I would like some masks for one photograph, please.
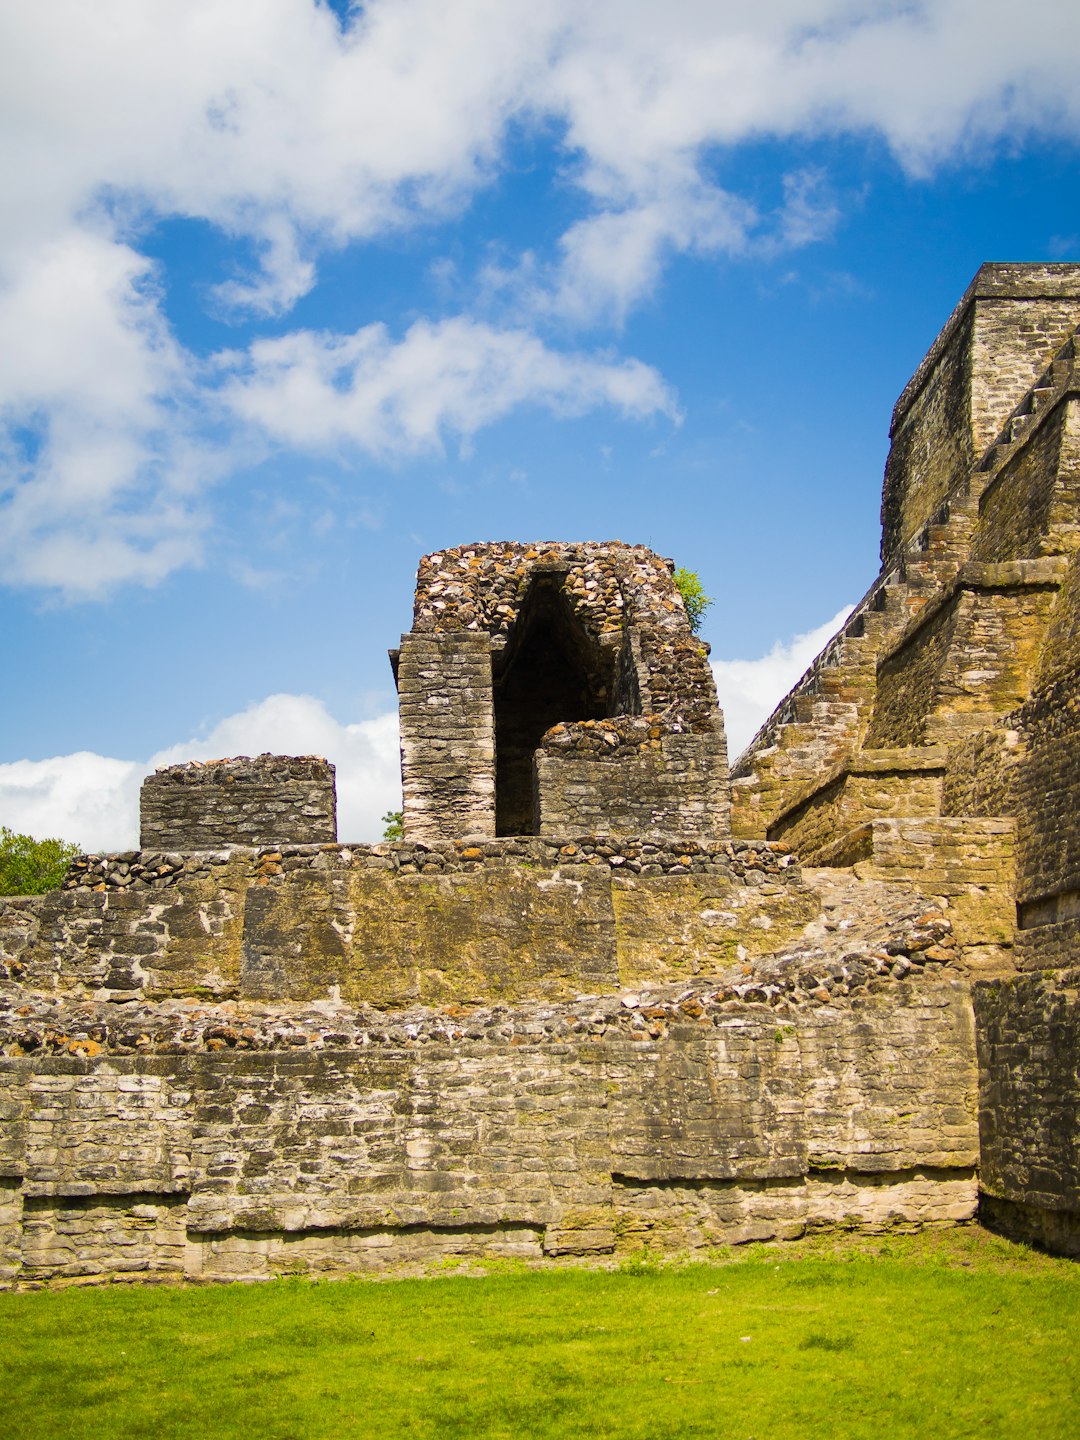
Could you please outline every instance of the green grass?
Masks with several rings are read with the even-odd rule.
[[[569,1269],[387,1283],[278,1281],[257,1286],[72,1289],[0,1296],[0,1434],[51,1437],[250,1437],[285,1440],[289,1437],[730,1437],[736,1440],[974,1437],[1049,1440],[1080,1435],[1076,1350],[1080,1305],[1080,1268],[969,1230],[962,1236],[754,1249],[725,1264],[660,1267],[647,1261],[612,1271]]]

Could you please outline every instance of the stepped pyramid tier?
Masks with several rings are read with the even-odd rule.
[[[485,836],[582,833],[727,835],[728,825],[726,742],[706,646],[692,634],[670,562],[645,548],[617,543],[472,544],[428,555],[419,562],[413,629],[391,655],[399,695],[405,835],[420,840],[450,839],[468,833]]]
[[[733,766],[733,833],[748,836],[784,835],[794,844],[792,813],[806,806],[808,793],[836,784],[845,767],[866,768],[859,752],[878,752],[875,774],[890,762],[885,752],[898,752],[896,775],[924,776],[941,758],[907,753],[949,741],[1007,712],[1029,692],[1057,591],[1077,542],[1072,450],[1078,390],[1076,334],[1080,313],[1080,265],[984,265],[901,396],[894,412],[883,496],[883,569],[858,606]]]
[[[950,915],[977,981],[973,993],[981,1062],[982,1213],[1003,1229],[1080,1254],[1080,1129],[1077,1118],[1080,1023],[1075,987],[1080,961],[1080,302],[1080,265],[984,265],[896,404],[883,495],[882,571],[867,595],[733,767],[733,833],[786,842],[807,862],[870,879],[908,882],[947,899]]]
[[[333,768],[313,757],[246,757],[165,771],[146,782],[142,850],[75,859],[59,892],[0,902],[0,1286],[372,1271],[511,1256],[537,1263],[801,1236],[829,1225],[847,1230],[983,1222],[1080,1256],[1080,386],[1076,372],[1080,266],[984,266],[897,405],[884,491],[882,569],[865,598],[734,766],[730,809],[723,732],[705,648],[691,633],[667,560],[620,542],[468,545],[421,560],[412,628],[392,656],[400,695],[406,838],[391,844],[342,844],[333,835]]]

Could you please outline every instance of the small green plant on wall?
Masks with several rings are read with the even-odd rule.
[[[712,598],[707,596],[696,572],[680,567],[674,571],[674,582],[682,598],[692,634],[699,633],[704,615],[713,602]]]
[[[381,818],[384,826],[383,835],[383,840],[391,842],[403,840],[403,811],[387,811]]]

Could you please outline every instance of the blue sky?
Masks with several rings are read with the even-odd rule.
[[[344,838],[376,838],[380,813],[396,804],[394,698],[386,650],[408,626],[416,561],[423,552],[475,539],[618,539],[646,543],[698,572],[714,603],[706,624],[736,750],[875,575],[881,476],[893,401],[982,260],[1080,259],[1080,11],[1057,0],[1028,0],[1023,27],[1000,0],[868,3],[852,0],[776,0],[755,7],[697,0],[379,0],[359,10],[295,0],[102,1],[0,2],[5,218],[0,245],[0,652],[9,690],[0,725],[0,823],[105,847],[134,843],[138,781],[154,763],[263,749],[321,751],[339,764]]]

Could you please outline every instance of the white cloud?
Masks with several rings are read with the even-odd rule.
[[[0,765],[0,815],[8,828],[40,838],[59,838],[94,849],[111,850],[131,848],[138,841],[138,797],[143,771],[137,762],[112,759],[85,751],[38,761],[21,760]]]
[[[606,404],[638,417],[660,412],[676,416],[675,398],[655,370],[638,362],[555,352],[524,330],[501,330],[461,317],[434,324],[420,320],[395,344],[383,325],[370,325],[349,336],[301,331],[278,339],[256,341],[247,357],[236,357],[237,376],[224,385],[223,400],[246,420],[293,446],[317,449],[351,443],[377,454],[402,454],[440,447],[445,431],[467,437],[525,403],[541,404],[561,414],[578,414]]]
[[[1029,135],[1080,137],[1080,6],[1028,0],[1020,24],[1012,0],[769,0],[756,6],[718,0],[542,0],[368,0],[342,28],[328,6],[309,0],[54,0],[40,5],[0,2],[0,163],[5,216],[0,232],[0,554],[4,579],[94,594],[123,579],[148,583],[201,556],[202,492],[239,462],[219,406],[220,370],[198,365],[169,330],[153,270],[138,246],[160,217],[199,218],[252,247],[253,272],[219,279],[215,302],[277,320],[313,285],[325,250],[453,218],[498,174],[509,134],[532,129],[558,137],[564,161],[557,184],[577,193],[578,211],[550,256],[512,258],[494,279],[512,314],[590,324],[620,319],[656,286],[672,253],[722,254],[812,243],[838,218],[826,185],[807,174],[792,176],[775,214],[764,214],[717,182],[721,160],[741,142],[834,134],[876,134],[914,174],[987,145],[1021,145]],[[644,365],[560,353],[518,329],[486,329],[466,316],[442,324],[420,321],[396,344],[374,326],[331,338],[282,333],[254,348],[236,403],[287,443],[311,445],[318,415],[339,437],[381,450],[433,443],[442,431],[465,433],[529,401],[566,409],[579,382],[579,407],[615,404],[634,415],[672,407],[658,377]],[[269,397],[290,401],[308,390],[319,404],[313,420],[269,412]],[[447,365],[449,336],[465,339],[461,373]],[[382,382],[371,370],[384,361],[397,372]]]
[[[131,248],[99,234],[73,228],[36,249],[9,256],[5,284],[0,284],[0,432],[7,431],[0,445],[0,571],[8,581],[47,585],[75,595],[94,594],[123,579],[151,583],[172,569],[197,559],[201,516],[194,492],[216,468],[204,444],[192,434],[193,380],[190,363],[160,315],[151,264]]]
[[[789,642],[777,641],[765,655],[753,660],[720,660],[711,663],[724,716],[730,757],[734,761],[826,644],[850,615],[852,607],[847,606],[822,624],[807,632],[795,635]]]
[[[144,762],[109,758],[85,752],[38,761],[23,760],[0,765],[0,818],[9,828],[40,837],[60,837],[97,851],[137,847],[139,791],[143,778],[157,766],[241,754],[321,754],[333,762],[337,769],[338,833],[344,841],[372,841],[381,838],[383,813],[401,806],[397,719],[396,712],[348,725],[337,722],[321,702],[311,697],[277,694],[218,722],[204,735],[169,747]]]

